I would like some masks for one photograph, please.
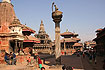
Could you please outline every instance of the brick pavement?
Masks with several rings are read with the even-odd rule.
[[[85,70],[103,70],[102,65],[103,67],[103,62],[102,62],[104,59],[104,57],[97,56],[96,58],[97,62],[97,64],[93,63],[95,62],[90,63],[88,57],[87,56],[84,58],[81,57],[83,65]]]
[[[102,57],[97,57],[97,64],[91,63],[90,65],[89,60],[87,57],[83,59],[82,57],[78,57],[74,55],[75,56],[63,56],[62,59],[62,64],[63,64],[74,67],[74,70],[84,70],[82,69],[89,70],[103,70],[102,67],[102,62],[104,58]],[[5,65],[1,64],[0,66],[0,70],[35,70],[35,67],[31,66],[26,66],[26,62],[24,62],[21,64],[18,63],[15,67],[15,65]],[[49,69],[50,66],[52,66],[48,64],[54,64],[55,63],[54,59],[55,60],[54,58],[50,58],[45,60],[47,61],[48,65],[44,64],[41,66],[43,66],[47,69],[45,70],[62,70],[60,69]],[[37,69],[38,70],[39,70],[38,66]]]
[[[64,63],[64,65],[74,67],[74,70],[83,70],[83,65],[80,57],[78,57],[75,55],[72,56],[68,55],[66,56],[62,56],[61,58],[61,62],[62,66]],[[55,58],[53,57],[45,60],[47,61],[46,65],[50,66],[55,64]],[[48,70],[48,69],[47,68],[47,70]]]

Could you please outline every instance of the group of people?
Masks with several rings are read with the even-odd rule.
[[[8,66],[9,65],[16,65],[16,57],[15,53],[11,52],[10,53],[10,54],[6,52],[5,53],[4,59]]]
[[[89,58],[90,63],[92,63],[92,61],[96,64],[97,63],[96,58],[96,51],[87,51],[89,52],[85,52],[85,53]]]

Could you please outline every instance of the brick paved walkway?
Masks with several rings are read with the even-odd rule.
[[[103,70],[102,65],[103,67],[103,62],[102,62],[104,59],[104,57],[100,57],[98,56],[96,57],[97,61],[97,64],[93,63],[95,62],[90,63],[88,57],[87,56],[84,58],[81,57],[83,65],[85,70]]]
[[[104,58],[102,57],[97,57],[97,64],[91,63],[89,61],[88,57],[87,57],[83,59],[82,57],[78,57],[75,55],[71,56],[62,56],[62,64],[66,64],[65,65],[74,67],[74,70],[84,70],[82,69],[89,70],[103,70],[102,67],[102,62]],[[5,65],[1,64],[0,66],[0,70],[35,70],[35,65],[34,67],[30,66],[26,66],[26,63],[20,64],[19,63],[15,66],[16,65]],[[55,64],[55,58],[53,57],[46,59],[46,61],[48,64],[47,65],[45,64],[41,65],[47,69],[45,70],[62,70],[60,69],[49,69],[49,67],[53,64]],[[37,70],[40,70],[38,67]]]

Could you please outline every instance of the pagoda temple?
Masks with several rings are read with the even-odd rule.
[[[10,49],[8,49],[12,52],[18,53],[23,50],[20,48],[24,47],[22,46],[24,38],[23,34],[22,33],[22,25],[17,17],[14,17],[14,19],[12,23],[11,22],[9,26],[11,37],[11,39],[9,41],[9,45]],[[20,49],[21,49],[21,50],[20,51]]]
[[[33,35],[36,31],[30,28],[25,25],[23,25],[22,32],[24,36],[23,45],[23,50],[25,54],[29,54],[28,53],[32,54],[34,51],[34,44],[39,43],[40,43],[40,40],[37,38],[31,35],[32,33]]]
[[[81,51],[81,49],[83,45],[81,43],[77,43],[81,40],[78,38],[77,39],[78,34],[70,32],[67,30],[65,31],[67,32],[61,33],[62,38],[63,37],[65,38],[61,39],[61,48],[62,52],[69,53],[67,54],[72,54],[77,51]]]
[[[40,28],[38,34],[33,35],[40,40],[40,43],[38,44],[34,44],[34,49],[38,51],[36,52],[47,53],[51,53],[52,43],[51,39],[50,39],[48,34],[46,32],[44,28],[44,25],[42,19],[41,21]]]

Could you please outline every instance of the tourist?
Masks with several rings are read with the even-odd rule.
[[[83,51],[83,58],[85,58],[85,53]]]
[[[77,56],[80,57],[79,51],[78,53],[77,51]]]
[[[42,67],[42,62],[39,56],[37,57],[38,59],[38,63],[40,70]]]
[[[4,59],[8,66],[9,64],[10,66],[10,60],[9,55],[6,51],[5,54]]]

